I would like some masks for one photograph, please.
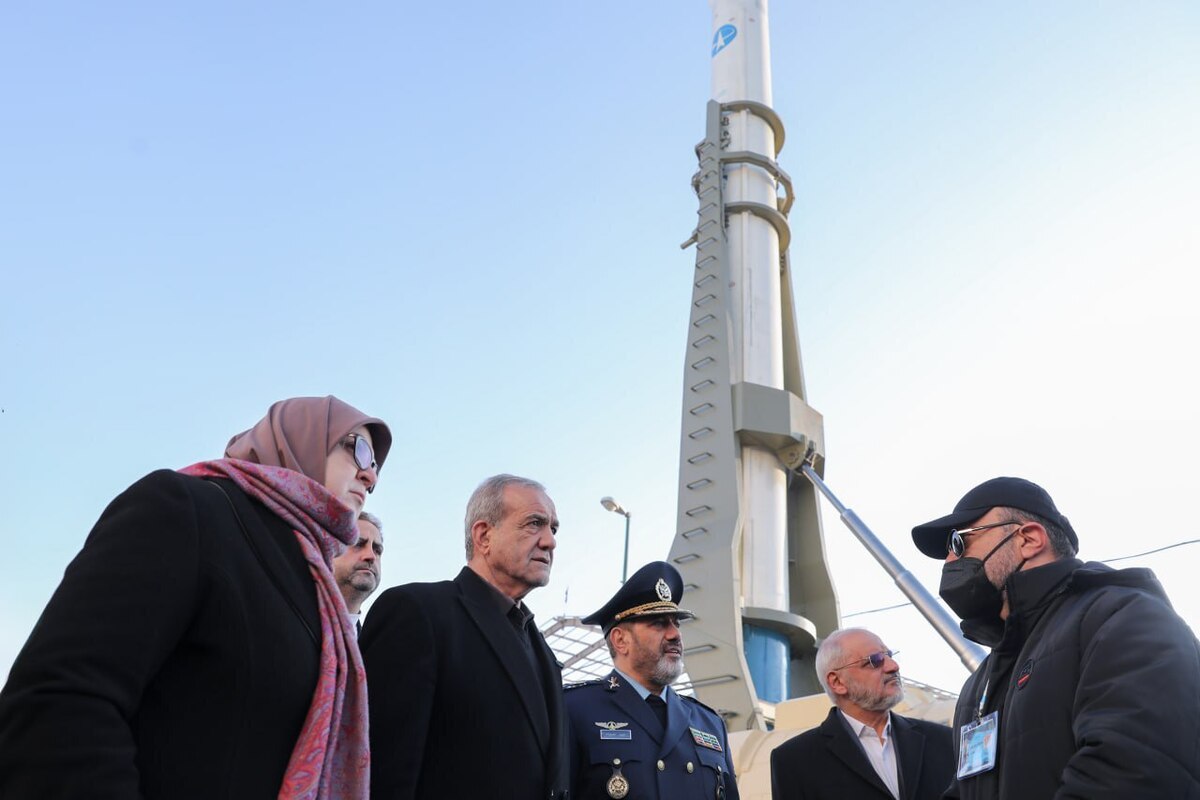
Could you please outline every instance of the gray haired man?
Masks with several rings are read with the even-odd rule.
[[[818,678],[834,706],[822,725],[784,742],[771,753],[772,796],[776,800],[799,797],[815,800],[842,800],[846,798],[914,800],[939,797],[955,775],[950,728],[923,720],[906,718],[891,711],[903,698],[903,685],[894,651],[888,649],[877,635],[861,627],[834,631],[821,642],[815,661]]]
[[[367,512],[360,512],[358,519],[358,539],[333,561],[333,574],[357,630],[361,629],[361,610],[363,602],[378,589],[381,578],[381,559],[383,551],[382,524],[378,517]]]
[[[567,789],[567,727],[562,694],[561,669],[523,601],[530,591],[549,582],[559,523],[555,506],[539,482],[507,474],[489,477],[471,494],[464,522],[466,564],[453,580],[408,584],[388,589],[374,602],[360,641],[370,686],[372,799],[377,800],[415,800],[419,798],[486,798],[497,800],[563,800]]]

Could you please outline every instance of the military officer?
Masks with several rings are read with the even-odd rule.
[[[609,602],[582,622],[601,625],[615,669],[604,679],[566,687],[565,696],[571,739],[571,799],[609,798],[635,800],[681,800],[687,798],[739,798],[724,723],[719,714],[693,698],[675,693],[669,686],[683,673],[683,647],[679,622],[695,616],[677,605],[683,590],[682,577],[669,562],[653,562],[636,571]]]

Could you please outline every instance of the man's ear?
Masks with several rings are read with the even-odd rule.
[[[1043,554],[1052,554],[1049,539],[1049,534],[1043,526],[1035,522],[1028,522],[1023,524],[1017,535],[1021,557],[1027,560],[1032,560]]]
[[[615,652],[624,655],[628,649],[629,633],[624,627],[617,625],[610,630],[609,634],[609,638]]]
[[[490,547],[490,524],[485,520],[478,520],[472,525],[471,532],[474,552],[477,554],[488,554]]]
[[[827,684],[832,692],[836,695],[841,696],[846,696],[849,692],[849,688],[842,679],[839,672],[835,671],[831,671],[827,676]]]

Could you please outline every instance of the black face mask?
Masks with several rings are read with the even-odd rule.
[[[981,560],[974,558],[959,558],[944,565],[938,594],[961,619],[994,619],[999,617],[1003,604],[1002,592],[988,580],[985,570],[985,563],[1021,529],[1019,528],[1006,537]]]

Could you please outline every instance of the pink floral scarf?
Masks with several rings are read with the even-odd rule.
[[[230,478],[240,489],[292,526],[313,578],[316,589],[321,626],[321,644],[318,681],[306,719],[286,770],[277,800],[367,800],[369,793],[369,756],[366,676],[355,634],[331,570],[332,558],[357,538],[356,514],[317,482],[291,469],[228,458],[198,463],[180,470],[184,475]]]

